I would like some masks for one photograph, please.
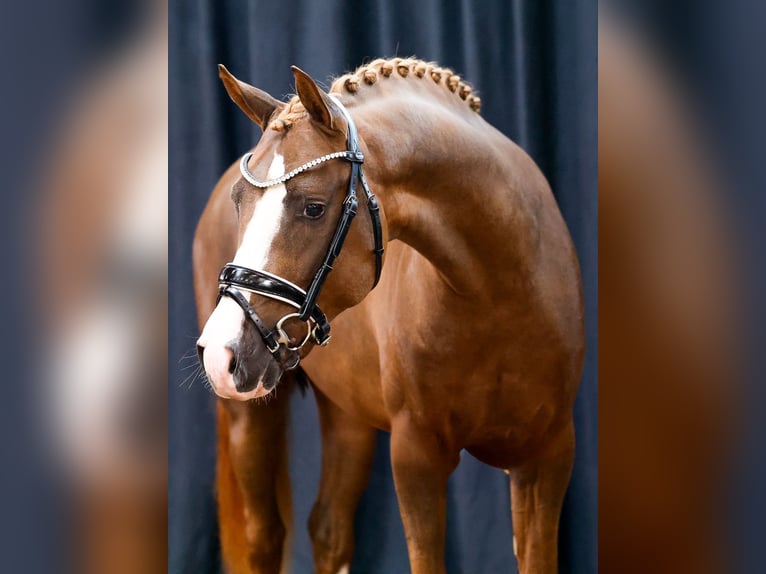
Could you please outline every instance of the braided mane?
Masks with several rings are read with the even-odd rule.
[[[467,103],[472,110],[479,113],[481,106],[481,99],[473,93],[473,88],[450,69],[441,67],[432,62],[427,62],[414,58],[397,58],[387,59],[377,59],[365,65],[360,66],[353,72],[344,75],[334,80],[329,92],[356,94],[362,89],[366,89],[396,73],[401,77],[427,81],[428,79],[455,94]],[[292,123],[306,115],[305,109],[297,96],[293,96],[279,115],[271,125],[271,129],[278,131],[283,131],[290,128]]]

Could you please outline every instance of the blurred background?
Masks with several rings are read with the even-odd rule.
[[[595,573],[597,560],[597,389],[596,242],[597,236],[596,153],[597,7],[595,1],[578,2],[498,1],[406,1],[307,2],[291,1],[170,2],[170,298],[169,572],[216,572],[220,571],[214,491],[215,446],[214,397],[186,366],[185,356],[195,356],[194,345],[198,334],[191,275],[191,243],[197,220],[220,174],[258,141],[261,131],[230,101],[216,74],[220,62],[239,78],[281,99],[294,91],[290,65],[296,64],[327,86],[331,79],[377,57],[414,56],[450,67],[480,93],[484,118],[528,151],[549,180],[577,247],[584,280],[588,351],[576,409],[577,450],[574,471],[562,517],[560,539],[562,572]],[[465,454],[449,485],[447,557],[449,572],[507,572],[515,569],[507,476]],[[388,573],[409,571],[406,549],[388,458],[388,436],[381,433],[370,484],[356,514],[356,549],[351,573]],[[318,487],[321,455],[314,397],[293,395],[289,439],[295,528],[292,550],[292,572],[313,572],[307,521]]]
[[[763,411],[763,187],[764,73],[763,5],[752,2],[664,2],[620,0],[600,4],[599,41],[599,568],[607,572],[762,572],[765,566],[763,539],[765,437]]]
[[[167,11],[164,2],[35,2],[5,2],[0,10],[3,78],[0,120],[2,127],[2,250],[4,258],[2,347],[3,379],[0,503],[0,571],[13,572],[131,573],[167,570],[167,121]]]

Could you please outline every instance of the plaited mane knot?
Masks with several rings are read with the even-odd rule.
[[[306,112],[305,108],[298,98],[295,95],[287,104],[287,105],[278,116],[270,125],[271,129],[278,132],[285,132],[291,128],[294,122],[305,116]]]
[[[471,109],[476,112],[479,113],[481,109],[481,100],[478,96],[472,95],[467,98],[467,100]]]
[[[352,75],[347,78],[344,83],[344,86],[347,91],[351,93],[356,93],[359,88],[359,79]]]
[[[285,119],[277,118],[270,126],[272,130],[279,132],[284,132],[288,130],[292,125],[291,121]]]
[[[377,74],[374,70],[366,69],[363,74],[363,78],[366,84],[373,85],[377,80]]]

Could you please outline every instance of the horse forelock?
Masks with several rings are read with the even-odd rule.
[[[363,90],[373,87],[380,81],[384,81],[395,73],[399,76],[414,81],[429,81],[437,88],[446,89],[468,105],[475,113],[480,113],[481,101],[469,83],[463,80],[449,68],[444,68],[433,62],[428,62],[414,58],[403,58],[398,57],[389,59],[380,58],[359,67],[353,72],[341,76],[333,81],[329,91],[333,93],[341,93],[356,94]],[[294,123],[308,114],[297,96],[292,96],[284,108],[270,124],[271,129],[278,131],[287,131]]]

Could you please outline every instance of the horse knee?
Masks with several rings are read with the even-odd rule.
[[[317,573],[330,573],[335,574],[350,563],[353,552],[353,521],[336,515],[332,511],[328,506],[317,502],[314,506],[310,515],[309,524],[309,531],[313,546],[315,567]]]
[[[279,572],[281,564],[286,534],[286,530],[280,518],[268,522],[261,520],[248,520],[246,528],[246,539],[249,551],[249,562],[254,572],[263,573]]]

